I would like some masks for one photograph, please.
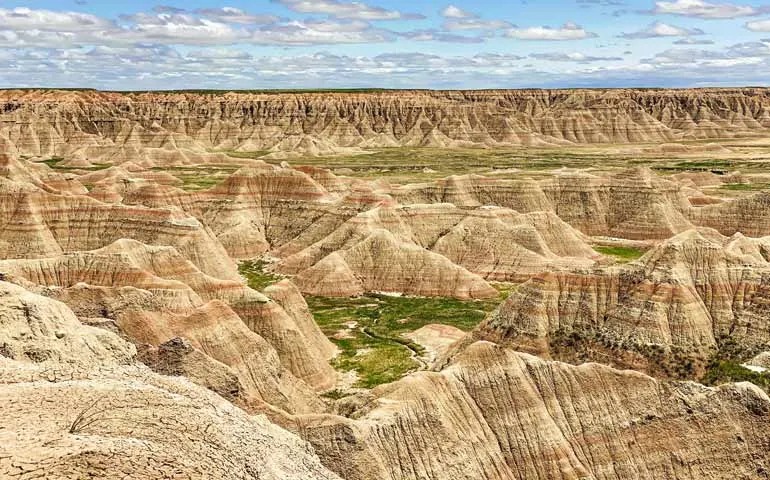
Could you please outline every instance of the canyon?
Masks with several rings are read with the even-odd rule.
[[[4,478],[83,477],[282,479],[538,479],[767,478],[770,474],[770,164],[770,89],[745,88],[670,90],[389,91],[345,93],[197,92],[122,93],[90,91],[8,90],[0,92],[0,473]]]

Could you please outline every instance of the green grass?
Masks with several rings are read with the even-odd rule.
[[[269,286],[282,280],[281,276],[272,273],[265,270],[265,267],[267,263],[262,260],[254,260],[250,261],[244,261],[239,264],[238,269],[240,274],[247,279],[247,283],[250,288],[260,291],[262,291]]]
[[[703,377],[702,382],[707,385],[717,385],[727,383],[741,382],[745,381],[753,383],[770,393],[770,372],[755,372],[744,367],[736,360],[722,359],[715,359],[709,365],[706,375]]]
[[[585,168],[597,165],[627,166],[633,158],[626,156],[618,156],[609,161],[607,155],[590,152],[569,151],[564,149],[508,148],[450,148],[413,147],[369,148],[368,153],[322,157],[302,157],[288,160],[292,165],[311,165],[332,169],[346,168],[353,170],[349,175],[364,178],[384,178],[399,183],[433,180],[455,174],[488,173],[490,169],[500,169],[517,168],[527,170],[527,175],[535,174],[543,170],[551,170],[563,167]],[[280,160],[268,160],[272,163],[279,163]]]
[[[271,152],[267,150],[247,151],[219,150],[214,150],[211,152],[218,153],[223,153],[230,157],[234,158],[245,159],[257,159]]]
[[[700,379],[701,383],[708,385],[718,385],[722,384],[747,381],[755,384],[770,393],[770,372],[759,373],[740,366],[761,351],[766,350],[766,346],[757,348],[747,348],[740,342],[736,341],[733,337],[725,335],[717,339],[719,348],[716,354],[709,360],[705,375]]]
[[[68,167],[59,165],[60,162],[64,161],[64,158],[60,157],[52,157],[52,158],[39,162],[45,164],[54,169],[66,171],[76,171],[74,170],[93,171],[103,170],[112,166],[112,164],[104,163],[95,163],[90,167]]]
[[[372,295],[356,298],[332,298],[308,296],[306,300],[320,328],[342,351],[334,362],[335,368],[345,371],[355,371],[359,378],[356,387],[370,388],[397,380],[421,366],[412,356],[423,353],[423,348],[402,336],[429,324],[442,324],[451,325],[466,331],[473,329],[481,320],[501,302],[506,293],[501,293],[501,298],[481,301],[467,301],[445,298],[401,297],[382,295]],[[335,334],[348,330],[347,322],[357,322],[356,326],[347,332],[348,338],[335,338]],[[507,292],[511,289],[500,287],[501,291]]]
[[[43,163],[47,165],[52,168],[57,168],[58,163],[59,163],[64,160],[62,157],[52,157],[52,158],[45,160],[44,160],[40,163]]]
[[[160,167],[151,168],[155,171],[164,171],[180,179],[184,183],[179,187],[187,191],[198,191],[208,189],[216,185],[222,181],[240,168],[239,166],[227,164],[210,164],[212,165],[190,166]]]
[[[732,168],[736,165],[733,161],[727,160],[714,160],[703,159],[701,160],[681,161],[674,164],[670,164],[655,167],[656,169],[661,170],[684,171],[709,171],[713,169],[716,170],[727,170]]]
[[[218,184],[223,179],[213,177],[197,175],[177,175],[183,182],[180,188],[187,191],[200,191],[209,189]]]
[[[726,184],[721,184],[720,188],[733,191],[750,191],[763,190],[768,188],[769,184],[755,184],[733,183]]]
[[[622,262],[629,262],[637,259],[644,255],[644,251],[632,247],[612,246],[595,246],[594,250],[605,255],[613,257]]]

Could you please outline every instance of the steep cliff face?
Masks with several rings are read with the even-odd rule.
[[[714,389],[691,383],[666,383],[636,372],[615,370],[596,364],[576,366],[546,361],[484,342],[478,342],[466,348],[454,363],[440,372],[422,372],[374,390],[369,398],[348,401],[349,418],[326,416],[300,419],[298,427],[313,444],[324,462],[347,479],[360,480],[378,478],[411,479],[581,479],[732,478],[763,478],[770,462],[770,445],[765,433],[770,424],[770,400],[762,390],[750,384],[728,385]]]
[[[543,354],[560,356],[559,348],[566,349],[568,355],[584,348],[583,354],[589,359],[662,373],[667,359],[679,367],[690,365],[690,372],[668,372],[694,377],[706,358],[717,350],[721,339],[730,338],[749,350],[762,350],[770,341],[766,307],[769,290],[768,277],[769,267],[763,252],[767,251],[767,238],[752,239],[737,235],[726,239],[708,231],[709,239],[693,229],[671,238],[628,266],[544,273],[525,283],[484,322],[476,329],[475,336]]]
[[[0,269],[5,275],[48,288],[45,293],[64,302],[82,318],[106,317],[115,322],[127,337],[138,344],[159,345],[181,336],[206,356],[232,369],[241,384],[244,398],[264,401],[291,411],[313,411],[322,407],[312,388],[330,388],[336,376],[327,362],[330,356],[328,341],[324,338],[316,325],[300,315],[301,306],[292,305],[303,300],[291,294],[291,284],[282,286],[288,293],[274,292],[293,312],[288,313],[277,303],[236,281],[220,280],[204,274],[171,247],[148,246],[133,240],[121,240],[96,251],[70,253],[50,258],[0,261]]]
[[[395,187],[388,193],[401,203],[451,203],[459,207],[502,206],[522,213],[553,212],[561,219],[587,235],[599,235],[642,240],[662,240],[693,227],[687,216],[691,206],[680,184],[660,177],[648,168],[631,168],[615,174],[596,175],[584,172],[567,172],[539,181],[528,179],[500,179],[475,175],[454,176],[427,184],[414,184]]]
[[[324,93],[270,94],[231,93],[220,95],[173,93],[122,94],[101,92],[7,91],[0,93],[0,140],[22,154],[46,156],[80,153],[92,159],[108,156],[113,158],[130,157],[126,149],[167,149],[200,150],[207,148],[251,150],[302,151],[306,153],[329,153],[346,147],[546,145],[601,143],[664,142],[689,139],[738,137],[767,132],[770,127],[770,95],[766,89],[703,89],[695,90],[544,90],[500,91],[411,91],[347,94]],[[163,162],[162,155],[150,152],[155,161]]]
[[[586,237],[550,212],[535,212],[523,214],[508,209],[491,207],[468,209],[462,209],[450,204],[418,204],[398,207],[382,206],[368,210],[351,218],[328,235],[294,254],[285,256],[277,266],[279,271],[304,277],[303,272],[323,261],[329,255],[353,256],[359,244],[374,234],[383,236],[383,231],[388,232],[390,241],[402,244],[401,251],[406,252],[409,245],[422,247],[421,261],[428,263],[436,257],[430,253],[437,253],[470,272],[491,281],[524,281],[536,273],[567,266],[589,266],[598,255],[586,242]],[[431,277],[423,275],[422,283],[427,287],[432,282],[434,291],[451,272],[445,267]],[[393,264],[381,261],[381,268],[393,269]],[[275,251],[278,256],[288,249],[282,248]],[[444,289],[445,294],[454,296],[453,291]],[[294,240],[292,247],[298,246],[299,242]]]

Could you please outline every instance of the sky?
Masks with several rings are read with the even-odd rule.
[[[351,88],[421,88],[446,89],[519,88],[760,86],[770,85],[770,3],[723,0],[509,0],[454,0],[450,2],[427,0],[243,0],[130,1],[66,0],[0,0],[0,87],[63,87],[111,90]]]

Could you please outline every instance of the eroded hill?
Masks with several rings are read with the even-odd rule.
[[[154,93],[125,94],[100,92],[10,91],[0,92],[0,143],[21,155],[70,157],[88,161],[134,160],[141,154],[157,163],[170,160],[169,150],[178,149],[174,161],[180,164],[222,160],[222,155],[205,155],[205,149],[328,154],[358,148],[405,146],[458,147],[532,146],[607,143],[673,142],[685,140],[746,137],[766,134],[770,126],[770,95],[766,89],[634,90],[414,91],[360,93],[293,93],[268,94],[231,93],[219,94]]]
[[[0,477],[21,478],[132,474],[148,478],[490,479],[766,478],[770,472],[768,355],[770,351],[768,185],[761,154],[770,119],[766,89],[611,91],[384,92],[347,94],[134,94],[41,91],[0,93],[0,394]],[[447,174],[405,164],[398,177],[362,175],[342,163],[332,170],[318,164],[367,159],[364,150],[417,145],[426,156],[462,149],[482,165]],[[509,146],[580,146],[578,153],[554,150],[537,167],[503,168]],[[607,142],[623,144],[622,155],[603,165],[586,152],[608,152]],[[294,166],[280,160],[286,155],[342,154]],[[741,142],[715,146],[697,141],[726,138]],[[750,168],[742,173],[732,166],[737,157]],[[690,158],[716,152],[726,159]]]

